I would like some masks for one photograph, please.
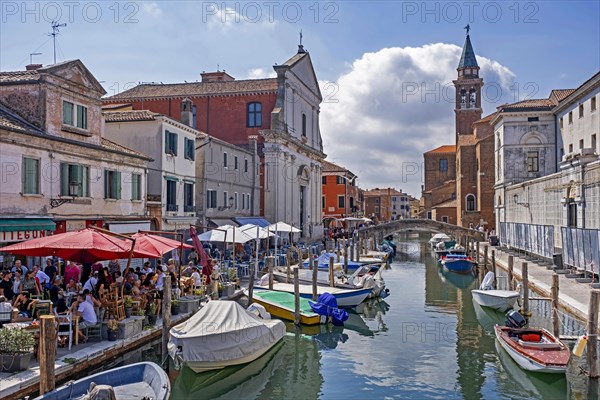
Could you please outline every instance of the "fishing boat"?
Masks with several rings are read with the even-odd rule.
[[[224,368],[228,366],[248,363],[260,357],[284,337],[286,331],[283,322],[279,320],[262,319],[247,311],[240,305],[233,301],[220,300],[210,302],[188,320],[170,329],[169,353],[173,359],[180,359],[190,368],[196,372],[200,372]]]
[[[520,295],[519,291],[503,290],[499,290],[493,289],[494,273],[490,271],[486,275],[479,289],[472,290],[472,294],[473,300],[482,306],[492,308],[502,312],[514,308]]]
[[[91,391],[113,392],[115,400],[144,399],[168,400],[170,395],[170,384],[168,374],[158,365],[151,362],[141,362],[104,371],[66,384],[35,399],[38,400],[66,400],[83,398]]]
[[[506,326],[494,326],[496,338],[502,347],[519,366],[524,369],[529,371],[562,374],[566,372],[567,367],[570,356],[569,348],[548,331],[542,328],[525,328],[526,322],[524,318],[516,311],[508,311],[507,316]]]
[[[372,291],[370,288],[356,289],[345,289],[333,287],[329,287],[317,286],[317,294],[320,295],[324,293],[331,293],[335,298],[339,307],[353,307],[364,301]],[[272,290],[290,293],[294,294],[294,285],[280,282],[274,282]],[[312,285],[306,285],[300,284],[299,289],[300,297],[308,299],[312,299]],[[267,283],[262,281],[260,285],[255,286],[255,290],[269,290]]]
[[[345,266],[345,261],[343,256],[339,256],[334,253],[322,253],[318,258],[318,269],[328,271],[330,267],[330,259],[333,258],[334,262],[334,269],[339,270],[343,270]],[[364,264],[363,262],[359,262],[348,260],[348,266],[347,264],[348,271],[353,271],[360,267],[360,266]],[[314,262],[310,259],[303,261],[303,266],[306,268],[312,267],[312,263]],[[376,262],[375,260],[371,262]],[[377,260],[380,262],[382,260]]]
[[[452,240],[449,236],[443,233],[439,233],[434,235],[430,238],[429,243],[434,250],[438,244],[438,243],[443,242],[445,243],[448,248],[453,246],[457,243],[456,242]]]
[[[477,264],[475,260],[470,257],[465,255],[453,254],[448,254],[447,256],[443,257],[442,262],[443,267],[449,271],[458,273],[467,274],[472,272],[474,268]]]
[[[455,245],[454,247],[441,249],[436,249],[435,252],[439,262],[441,262],[441,259],[449,254],[464,255],[466,255],[466,250],[464,247]]]
[[[294,321],[295,317],[295,302],[294,295],[286,292],[265,290],[253,291],[253,302],[260,304],[273,316],[288,320]],[[327,322],[327,317],[314,313],[307,299],[300,297],[300,323],[307,325],[323,324]]]

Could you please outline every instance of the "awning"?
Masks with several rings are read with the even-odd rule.
[[[56,229],[56,225],[51,219],[47,218],[7,218],[5,219],[0,219],[0,232],[28,231],[53,231]]]
[[[126,234],[133,234],[138,232],[139,230],[146,231],[150,230],[151,226],[150,221],[115,221],[108,223],[110,231],[115,233]]]
[[[226,225],[231,225],[235,227],[239,226],[239,224],[231,219],[223,218],[209,218],[210,222],[215,225],[215,227]]]
[[[235,217],[235,220],[241,225],[251,224],[259,226],[264,228],[271,224],[265,219],[261,217]]]

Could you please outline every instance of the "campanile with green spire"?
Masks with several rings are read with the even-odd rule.
[[[458,74],[458,78],[453,81],[456,89],[455,109],[456,131],[456,135],[472,134],[472,123],[480,119],[482,115],[481,98],[481,89],[483,85],[483,81],[479,76],[479,68],[471,42],[469,33],[470,29],[469,24],[465,28],[467,33],[465,42],[459,64],[457,70]]]

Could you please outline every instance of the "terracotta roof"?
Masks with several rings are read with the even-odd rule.
[[[0,107],[0,129],[3,129],[17,132],[24,133],[31,131],[37,131],[37,129],[33,129],[23,120],[2,107]]]
[[[204,82],[166,84],[141,84],[131,89],[107,98],[103,99],[104,103],[120,100],[143,98],[162,98],[167,97],[190,96],[227,95],[231,95],[241,93],[258,93],[271,92],[276,93],[278,86],[276,77],[266,79],[238,80],[234,81]]]
[[[148,110],[130,110],[126,111],[113,111],[103,112],[102,115],[104,116],[107,123],[118,122],[151,121],[156,120],[156,116],[162,115]]]
[[[10,71],[0,72],[0,83],[8,83],[29,82],[36,82],[39,78],[39,73],[35,69],[30,71]]]
[[[103,104],[102,106],[102,110],[104,111],[113,110],[117,110],[123,108],[128,108],[132,107],[132,104],[130,103],[114,103],[110,104]]]
[[[456,207],[457,205],[457,203],[456,199],[452,199],[454,200],[449,200],[432,206],[432,208],[440,208],[445,207],[443,208],[450,207]]]
[[[474,122],[473,124],[488,123],[499,113],[497,112],[493,112],[495,113],[490,114],[485,117]]]
[[[339,165],[332,162],[326,161],[328,160],[323,160],[321,164],[322,164],[322,171],[325,172],[347,172],[351,173],[352,172],[343,167]]]
[[[554,105],[552,101],[548,99],[530,99],[510,104],[506,104],[501,106],[499,111],[503,112],[516,111],[546,111],[550,111]]]
[[[364,193],[364,197],[369,197],[384,196],[391,195],[396,196],[403,195],[407,195],[407,194],[397,190],[393,188],[389,188],[389,192],[388,193],[388,188],[378,189],[380,188],[374,188],[376,189],[372,189],[364,190],[363,195]]]
[[[458,147],[465,146],[473,146],[477,143],[479,139],[474,135],[472,134],[468,134],[470,135],[458,135]]]
[[[113,151],[116,151],[128,154],[134,156],[144,158],[148,160],[152,160],[152,158],[147,155],[116,143],[103,137],[101,139],[101,146]]]
[[[577,89],[555,89],[551,91],[549,98],[552,102],[556,105],[575,91]]]
[[[456,145],[444,145],[429,151],[424,154],[435,153],[455,153],[456,151]]]

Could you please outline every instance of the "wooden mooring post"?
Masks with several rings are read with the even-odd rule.
[[[479,265],[480,259],[480,243],[477,239],[476,242],[476,260]]]
[[[275,260],[274,256],[270,256],[266,258],[265,263],[266,263],[269,276],[268,283],[269,290],[273,290],[273,272]]]
[[[162,354],[164,355],[168,354],[169,331],[171,323],[171,276],[168,274],[166,274],[163,279],[163,288],[162,311]]]
[[[493,272],[494,276],[494,280],[493,285],[494,289],[497,289],[498,288],[497,284],[498,280],[498,278],[496,274],[497,273],[496,268],[495,250],[492,250],[491,253],[491,271]]]
[[[314,259],[313,261],[312,278],[312,297],[313,301],[316,301],[318,297],[317,287],[318,267],[318,263],[319,263],[318,259]]]
[[[294,293],[294,319],[295,325],[299,325],[300,323],[300,304],[299,281],[299,274],[298,267],[295,267],[293,270]]]
[[[514,259],[513,255],[509,255],[508,258],[508,285],[507,289],[511,290],[513,289],[514,269]]]
[[[289,257],[286,256],[285,261],[286,259],[286,283],[290,283],[291,278],[290,263]]]
[[[587,346],[587,362],[589,370],[589,377],[594,379],[598,378],[598,357],[597,346],[598,318],[600,295],[600,290],[591,290],[588,312],[588,320],[587,335],[588,339]]]
[[[551,316],[553,330],[553,334],[558,338],[560,334],[560,323],[558,311],[559,289],[559,275],[553,272],[552,279],[551,295],[552,301],[552,318]]]
[[[484,276],[486,272],[487,274],[488,256],[488,245],[484,245],[484,258],[483,262],[484,266]]]
[[[348,270],[348,251],[349,249],[348,244],[346,240],[344,240],[344,274],[346,274],[347,276]]]
[[[334,276],[334,262],[333,257],[330,257],[329,262],[329,283],[331,287],[335,287]]]
[[[255,265],[253,262],[250,267],[249,285],[248,288],[248,306],[252,304],[253,298],[254,280],[254,276],[256,272],[255,269]]]
[[[55,317],[52,315],[44,315],[40,317],[40,340],[38,352],[40,372],[40,396],[55,389],[55,371],[56,349],[56,334]]]
[[[522,312],[525,317],[530,317],[529,306],[529,289],[528,270],[528,266],[527,262],[522,262],[522,275],[523,297],[523,307]]]

